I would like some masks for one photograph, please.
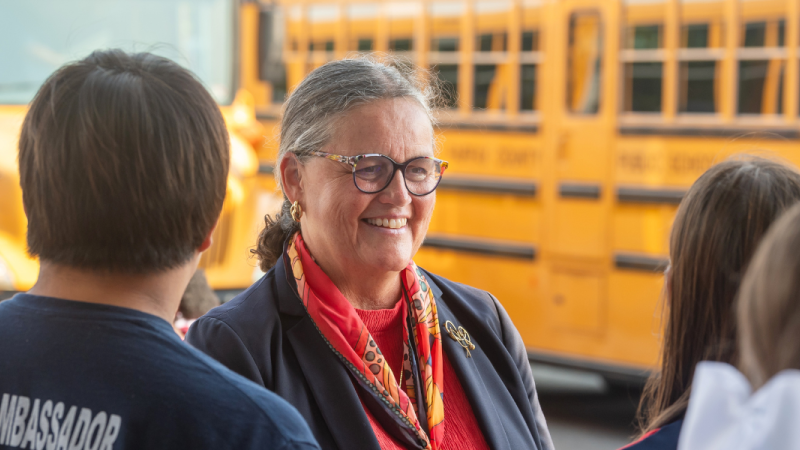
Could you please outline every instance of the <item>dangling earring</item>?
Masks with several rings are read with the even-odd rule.
[[[302,218],[303,212],[302,207],[299,205],[298,201],[294,201],[290,209],[290,214],[292,218],[295,222],[300,222],[301,216]]]

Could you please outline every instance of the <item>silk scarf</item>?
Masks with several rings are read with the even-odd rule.
[[[308,314],[331,349],[354,374],[374,393],[381,397],[380,405],[402,419],[400,425],[410,428],[428,450],[437,450],[441,448],[444,432],[443,380],[442,343],[435,300],[427,282],[419,268],[412,261],[401,273],[405,317],[403,334],[404,338],[403,374],[400,387],[391,369],[354,308],[312,258],[299,232],[290,239],[287,251],[300,298]],[[418,419],[420,406],[425,408],[428,434],[422,427]],[[424,396],[424,406],[418,401],[418,395]],[[416,368],[418,376],[413,373]]]

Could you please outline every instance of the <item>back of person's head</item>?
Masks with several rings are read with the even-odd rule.
[[[198,269],[191,278],[183,294],[178,310],[184,319],[197,319],[213,308],[220,305],[220,300],[208,283],[205,273],[202,269]]]
[[[742,156],[715,165],[702,175],[691,187],[678,208],[670,238],[670,263],[665,282],[666,310],[660,371],[648,380],[640,407],[640,425],[643,432],[653,430],[682,417],[686,410],[696,363],[706,360],[736,364],[738,358],[734,301],[744,272],[760,240],[774,220],[785,210],[800,199],[800,173],[782,163],[758,157]]]
[[[760,245],[744,278],[739,295],[738,313],[740,359],[739,366],[756,390],[781,371],[787,369],[800,369],[800,205],[795,205],[774,223]]]
[[[208,92],[190,72],[170,60],[147,53],[128,54],[120,50],[95,51],[85,59],[64,66],[51,75],[34,98],[24,122],[19,143],[20,182],[28,221],[27,235],[30,254],[48,262],[81,269],[129,273],[150,273],[177,267],[189,261],[213,228],[221,209],[225,194],[229,160],[229,142],[226,127],[218,107]]]

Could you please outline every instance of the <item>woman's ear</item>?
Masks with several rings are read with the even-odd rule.
[[[288,152],[281,161],[279,169],[281,182],[284,193],[290,202],[301,201],[302,193],[302,174],[301,165],[297,157],[294,153]]]

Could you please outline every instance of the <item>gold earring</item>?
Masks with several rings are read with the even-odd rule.
[[[300,222],[301,216],[302,218],[303,212],[302,208],[296,200],[291,206],[290,210],[290,214],[292,218],[295,222]]]

